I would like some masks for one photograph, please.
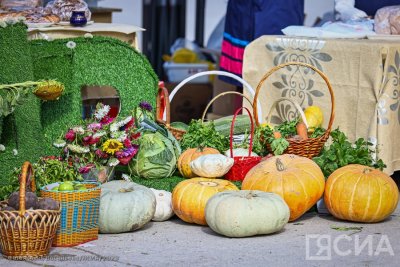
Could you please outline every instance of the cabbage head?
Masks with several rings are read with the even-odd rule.
[[[158,132],[144,132],[139,140],[139,151],[129,163],[129,170],[133,176],[149,179],[163,178],[170,177],[175,172],[178,158],[181,152],[179,144],[173,136],[168,131],[168,138]]]

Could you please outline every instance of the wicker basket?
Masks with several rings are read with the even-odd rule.
[[[242,107],[237,110],[234,115],[231,126],[230,135],[230,157],[234,159],[234,163],[232,167],[225,176],[226,180],[237,181],[243,181],[248,171],[256,165],[261,161],[261,156],[251,156],[252,149],[253,145],[254,131],[254,124],[252,116],[250,111],[246,107]],[[251,124],[250,136],[249,145],[249,152],[248,156],[233,156],[233,144],[234,124],[237,116],[239,112],[245,109],[249,115]]]
[[[322,72],[310,64],[298,62],[288,62],[274,67],[264,75],[258,84],[255,95],[253,103],[253,108],[254,118],[256,122],[257,126],[259,126],[259,122],[257,109],[258,105],[258,96],[262,87],[264,83],[273,73],[282,68],[292,65],[297,65],[307,67],[313,70],[320,75],[325,82],[328,88],[330,94],[331,106],[331,112],[329,121],[327,129],[325,133],[321,137],[315,138],[309,138],[305,140],[297,141],[288,139],[289,147],[283,152],[286,154],[293,154],[309,158],[312,158],[318,155],[329,137],[334,119],[335,102],[334,95],[330,82],[326,75]],[[265,142],[268,149],[270,150],[269,144]]]
[[[60,202],[61,204],[61,222],[56,234],[53,244],[53,246],[62,247],[67,247],[74,246],[94,240],[98,239],[99,225],[98,227],[99,214],[100,194],[101,192],[100,183],[92,182],[84,182],[83,185],[88,189],[83,191],[66,191],[62,192],[49,190],[45,185],[41,190],[41,195],[45,197],[50,197]]]
[[[24,260],[39,257],[46,256],[49,252],[58,227],[59,227],[61,210],[25,210],[25,196],[27,184],[30,179],[31,190],[34,191],[34,180],[32,167],[29,162],[25,162],[22,168],[22,172],[20,178],[20,207],[19,211],[0,211],[0,243],[2,252],[5,258],[16,260]],[[0,204],[3,208],[8,205],[8,201],[2,201]]]
[[[175,128],[170,126],[170,104],[173,98],[178,91],[185,85],[191,81],[199,77],[209,75],[217,75],[229,77],[238,81],[242,83],[244,88],[252,95],[254,96],[255,92],[253,88],[244,80],[240,77],[236,75],[223,71],[203,71],[195,74],[185,79],[181,82],[174,88],[170,94],[168,94],[168,91],[160,81],[158,94],[157,99],[157,122],[166,126],[166,128],[170,130],[177,140],[180,140],[186,132],[185,130]],[[260,106],[258,112],[261,113],[261,109]],[[205,109],[208,110],[209,106]]]

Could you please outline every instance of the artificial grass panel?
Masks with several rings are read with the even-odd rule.
[[[20,167],[24,161],[36,161],[37,157],[43,150],[43,138],[40,120],[40,100],[31,93],[27,98],[23,100],[23,104],[16,107],[15,111],[6,117],[0,117],[2,131],[0,140],[0,144],[5,145],[6,149],[4,152],[0,152],[0,171],[1,175],[0,180],[9,175],[15,167]],[[0,84],[7,84],[34,80],[32,64],[29,43],[27,39],[27,26],[21,22],[4,28],[0,27],[0,60],[1,64],[0,73]],[[18,154],[14,156],[13,149],[17,149]]]
[[[147,187],[152,188],[159,190],[165,190],[171,192],[179,182],[186,180],[187,179],[180,176],[172,176],[172,177],[157,179],[145,179],[137,177],[132,177],[133,182],[143,185]],[[242,183],[238,181],[234,181],[233,183],[240,189]]]
[[[55,79],[64,83],[66,92],[59,101],[43,103],[42,112],[42,122],[45,135],[46,151],[52,153],[59,152],[51,144],[70,127],[80,123],[82,116],[82,110],[81,87],[85,85],[107,85],[112,86],[119,92],[121,108],[119,116],[127,116],[142,101],[148,101],[155,107],[158,79],[147,59],[128,44],[113,38],[96,36],[92,38],[81,38],[60,39],[49,42],[44,40],[35,40],[30,43],[33,56],[35,79]],[[77,45],[72,49],[66,46],[68,42],[73,42]]]

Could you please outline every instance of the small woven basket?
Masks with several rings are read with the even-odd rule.
[[[259,126],[257,107],[258,102],[257,102],[260,91],[265,81],[275,72],[280,69],[291,65],[295,65],[307,67],[313,70],[320,75],[325,82],[328,88],[330,94],[331,106],[331,112],[329,121],[328,126],[324,134],[317,138],[309,138],[305,140],[297,141],[288,139],[289,146],[284,152],[284,154],[293,154],[309,158],[312,158],[318,155],[324,146],[325,142],[328,140],[331,130],[335,115],[335,102],[333,90],[329,81],[326,75],[318,69],[311,65],[306,63],[298,62],[288,62],[274,67],[264,75],[258,84],[256,90],[255,96],[253,102],[253,112],[255,121],[257,126]],[[271,152],[269,143],[264,142],[266,146]],[[302,120],[305,122],[305,119]]]
[[[248,171],[256,165],[261,161],[261,156],[251,156],[252,149],[253,145],[254,131],[254,124],[252,116],[250,111],[246,107],[242,107],[237,110],[234,115],[231,126],[230,135],[230,157],[234,159],[234,163],[232,167],[225,176],[226,180],[237,181],[243,181]],[[233,144],[234,124],[237,116],[242,109],[246,110],[249,115],[251,124],[250,136],[249,145],[249,152],[248,156],[233,156]]]
[[[21,177],[20,175],[19,203],[20,207],[19,211],[0,211],[0,240],[1,250],[5,258],[13,260],[23,260],[40,257],[48,255],[51,246],[60,223],[60,219],[61,209],[57,210],[25,210],[25,195],[28,181],[30,181],[32,191],[35,190],[32,166],[29,162],[25,162],[22,167]],[[0,204],[2,208],[8,206],[8,201],[2,201]]]
[[[53,246],[62,247],[69,247],[74,246],[94,240],[98,239],[98,235],[99,227],[98,223],[99,219],[99,209],[101,188],[100,187],[100,183],[94,182],[84,182],[80,184],[85,186],[88,190],[80,191],[65,191],[61,192],[57,191],[51,191],[47,186],[41,187],[41,195],[45,197],[50,197],[60,202],[61,206],[61,222],[56,234],[53,244]]]

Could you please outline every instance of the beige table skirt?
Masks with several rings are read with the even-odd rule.
[[[333,129],[338,127],[347,134],[351,141],[361,137],[368,140],[376,147],[378,155],[387,165],[385,172],[391,174],[400,168],[400,41],[366,40],[321,40],[295,37],[275,36],[263,36],[249,44],[245,50],[243,72],[244,79],[255,89],[263,75],[274,66],[285,62],[294,61],[309,63],[325,73],[329,78],[334,92],[336,108]],[[260,92],[263,114],[267,114],[274,102],[284,96],[295,100],[304,108],[311,105],[317,105],[323,108],[326,128],[329,119],[331,103],[329,92],[324,82],[317,73],[303,67],[296,66],[278,70],[265,82]],[[276,123],[293,118],[295,112],[290,102],[282,102],[274,113],[272,121]]]

